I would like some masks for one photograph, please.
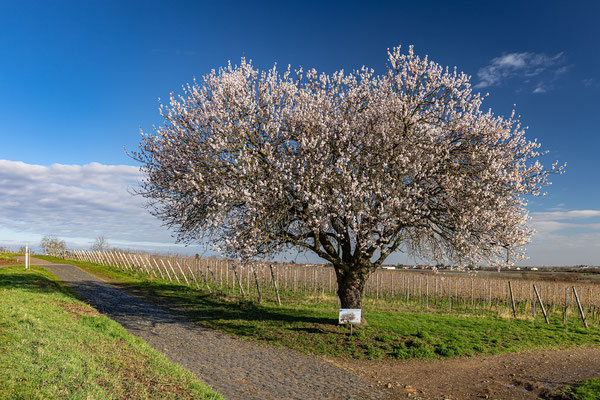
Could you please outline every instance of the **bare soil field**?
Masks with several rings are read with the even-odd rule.
[[[600,347],[578,349],[533,351],[476,357],[429,361],[418,360],[402,361],[381,361],[334,359],[328,361],[370,381],[380,389],[388,393],[387,399],[392,400],[411,398],[427,400],[452,399],[536,399],[542,396],[552,398],[559,388],[579,382],[583,380],[600,376]]]
[[[590,283],[600,283],[600,269],[596,268],[558,267],[539,267],[539,270],[516,270],[515,268],[507,269],[503,269],[500,271],[493,270],[461,271],[450,271],[444,270],[443,272],[449,275],[471,275],[484,278],[532,280],[552,282]]]

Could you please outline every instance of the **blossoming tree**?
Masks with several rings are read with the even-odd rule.
[[[182,96],[171,96],[169,106],[160,105],[165,124],[149,134],[143,132],[139,152],[133,153],[145,176],[138,191],[149,200],[150,210],[176,232],[179,240],[188,243],[209,238],[216,247],[229,255],[244,258],[263,257],[294,248],[310,251],[334,265],[342,308],[361,308],[363,289],[370,274],[393,252],[401,251],[438,261],[463,264],[481,261],[497,264],[520,259],[532,232],[527,226],[526,195],[538,196],[550,173],[561,171],[555,165],[546,170],[539,162],[539,143],[528,141],[514,112],[508,119],[480,110],[483,98],[473,93],[467,76],[415,55],[411,46],[405,55],[397,47],[390,52],[387,72],[381,76],[366,68],[350,73],[319,74],[315,70],[259,71],[242,58],[240,66],[228,65],[185,87]]]

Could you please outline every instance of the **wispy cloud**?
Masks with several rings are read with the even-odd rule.
[[[142,176],[136,167],[121,165],[105,165],[94,163],[83,165],[68,165],[56,164],[49,166],[33,165],[14,161],[0,160],[0,236],[5,232],[18,232],[39,235],[52,234],[63,237],[82,238],[92,239],[100,235],[107,237],[113,244],[119,243],[172,244],[174,241],[166,228],[162,227],[160,221],[150,215],[144,207],[144,200],[137,196],[133,196],[128,192]],[[9,241],[11,237],[1,237],[0,240]]]
[[[532,219],[531,224],[536,231],[531,243],[527,248],[530,260],[523,264],[558,265],[600,265],[600,210],[587,209],[585,210],[558,210],[543,212],[535,212],[531,214]]]
[[[538,212],[532,213],[532,217],[537,221],[552,220],[558,220],[587,219],[596,217],[600,217],[600,210],[556,210],[558,211]]]
[[[533,93],[545,93],[548,91],[547,87],[542,83],[544,82],[540,82],[535,88],[533,91]]]
[[[582,80],[583,85],[587,88],[600,88],[600,83],[597,79],[593,78],[587,78]]]
[[[474,87],[477,88],[483,88],[500,85],[510,80],[519,80],[521,84],[533,84],[532,93],[545,93],[550,89],[553,82],[568,71],[569,66],[565,65],[566,58],[563,52],[561,52],[552,56],[540,53],[524,52],[519,53],[508,53],[492,59],[489,64],[479,70],[477,74],[479,81]]]

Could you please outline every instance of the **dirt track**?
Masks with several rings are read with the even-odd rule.
[[[388,393],[387,399],[393,400],[406,398],[421,399],[536,399],[544,392],[589,378],[600,377],[600,347],[563,350],[534,351],[440,361],[380,361],[332,360],[332,362],[376,383],[378,387]]]

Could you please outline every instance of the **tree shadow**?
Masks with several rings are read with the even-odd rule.
[[[233,323],[238,320],[252,321],[278,322],[284,324],[298,323],[330,326],[337,324],[337,319],[307,315],[303,312],[291,309],[284,306],[276,309],[265,307],[250,301],[239,300],[233,301],[217,294],[210,294],[186,287],[167,284],[158,284],[153,282],[136,284],[126,283],[119,283],[114,285],[168,311],[172,315],[197,323],[217,326],[221,324],[230,328],[237,326],[234,330],[242,336],[251,335],[253,330]],[[305,328],[313,329],[315,333],[324,332],[316,328]]]
[[[45,268],[59,277],[65,273],[68,289],[55,282],[41,276],[28,274],[0,275],[0,287],[19,287],[40,292],[60,291],[85,302],[130,330],[147,329],[148,325],[163,324],[178,324],[182,322],[193,322],[185,329],[198,329],[217,328],[242,336],[254,336],[262,329],[254,323],[260,321],[284,326],[288,329],[302,330],[312,333],[320,333],[325,332],[318,326],[332,326],[338,321],[331,318],[310,315],[310,311],[282,307],[278,308],[259,305],[250,301],[232,300],[214,293],[208,293],[181,285],[152,282],[126,283],[107,283],[80,270],[59,269],[67,265],[44,266]]]
[[[76,298],[75,294],[56,282],[40,275],[28,273],[6,273],[0,272],[0,289],[5,289],[9,290],[16,289],[30,292],[43,293],[54,293],[59,292],[73,298]]]

